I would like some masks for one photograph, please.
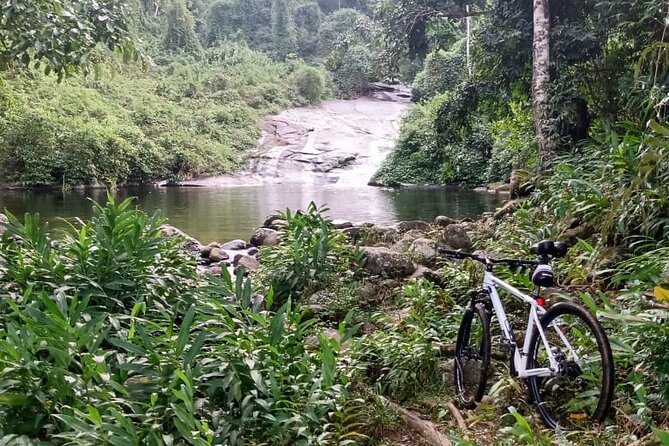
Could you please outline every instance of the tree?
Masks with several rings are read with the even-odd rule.
[[[295,33],[295,26],[293,20],[292,9],[288,0],[273,0],[271,13],[272,21],[272,33],[274,49],[277,59],[281,60],[285,59],[287,55],[297,52],[297,43]]]
[[[546,170],[556,154],[555,138],[552,138],[547,123],[548,90],[551,82],[550,73],[550,27],[549,0],[534,0],[533,55],[532,98],[532,105],[535,124],[537,143],[539,147],[540,169]]]
[[[60,79],[80,71],[88,73],[94,60],[93,53],[98,43],[103,43],[110,50],[121,54],[125,60],[137,59],[139,55],[136,49],[128,27],[126,6],[122,3],[113,1],[99,2],[95,0],[14,0],[5,3],[0,10],[0,64],[4,67],[16,62],[25,65],[33,64],[37,68],[44,69],[45,73],[55,72]]]
[[[167,27],[164,42],[165,47],[173,51],[195,52],[200,49],[200,44],[195,29],[195,22],[193,17],[182,0],[176,0],[168,12],[167,21]]]

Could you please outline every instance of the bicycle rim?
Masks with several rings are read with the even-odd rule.
[[[482,399],[486,385],[490,360],[490,347],[489,318],[485,309],[478,305],[474,308],[466,311],[459,329],[455,352],[454,374],[456,391],[460,400],[464,407],[471,409],[476,408],[476,403]]]
[[[559,366],[559,372],[549,377],[534,377],[528,379],[530,391],[543,421],[550,428],[558,430],[571,430],[585,428],[590,424],[603,421],[609,409],[613,392],[613,364],[610,346],[603,330],[595,318],[581,306],[569,303],[562,303],[553,307],[542,317],[541,321],[548,343]],[[534,361],[534,367],[550,367],[546,348],[536,328],[532,336],[529,354]]]

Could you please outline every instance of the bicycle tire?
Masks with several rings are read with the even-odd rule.
[[[527,379],[530,393],[537,407],[541,419],[548,428],[556,430],[568,430],[579,429],[593,423],[601,423],[605,418],[610,408],[614,390],[614,368],[612,352],[607,336],[597,319],[582,306],[574,303],[564,302],[553,306],[540,319],[541,326],[544,330],[551,349],[560,363],[560,371],[551,377],[531,377]],[[536,326],[531,335],[528,355],[534,367],[549,367],[545,346]],[[569,349],[564,339],[568,340],[573,347]]]
[[[459,328],[455,349],[454,372],[454,381],[457,394],[462,405],[468,409],[476,408],[476,403],[480,402],[485,392],[490,364],[490,316],[482,304],[478,304],[466,310]],[[474,325],[475,333],[471,332]],[[473,334],[475,338],[471,339]]]

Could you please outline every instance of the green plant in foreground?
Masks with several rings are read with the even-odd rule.
[[[199,282],[194,264],[177,249],[180,239],[164,239],[157,230],[162,220],[130,209],[129,201],[117,205],[112,199],[107,207],[97,206],[94,220],[69,230],[56,247],[45,230],[32,215],[22,223],[13,218],[0,244],[0,269],[3,273],[0,295],[5,306],[0,314],[0,444],[155,445],[273,444],[280,445],[345,444],[356,439],[355,424],[348,415],[356,403],[346,399],[346,380],[338,371],[339,342],[320,333],[312,320],[303,320],[302,311],[288,300],[276,311],[271,311],[273,296],[268,294],[267,306],[252,297],[252,284],[240,274],[234,282],[226,270],[221,279],[210,277],[205,284]],[[343,343],[350,335],[344,322],[339,331]]]
[[[312,201],[305,211],[292,212],[288,209],[280,215],[285,222],[280,231],[280,244],[265,248],[261,253],[261,259],[266,276],[275,294],[277,302],[283,303],[289,297],[298,297],[328,287],[347,269],[353,253],[344,246],[344,235],[333,228],[332,223],[323,215],[328,209],[318,208]]]

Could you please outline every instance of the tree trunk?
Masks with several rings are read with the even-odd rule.
[[[550,165],[556,154],[556,147],[555,140],[552,136],[547,120],[548,90],[551,82],[550,75],[550,29],[549,0],[534,0],[534,23],[533,46],[533,71],[532,94],[532,103],[537,143],[539,148],[539,171],[545,171],[549,169]]]

